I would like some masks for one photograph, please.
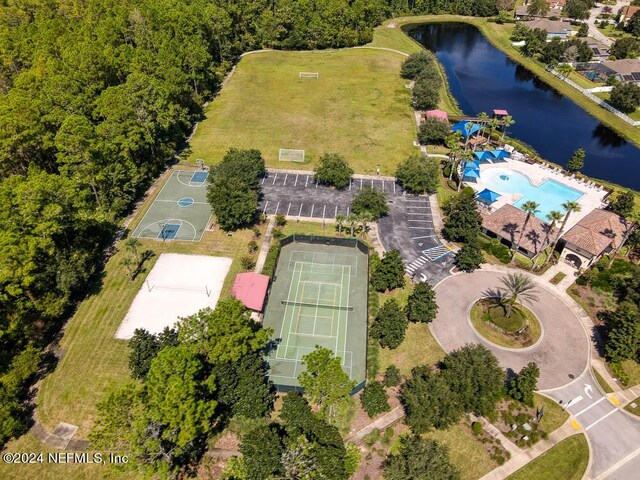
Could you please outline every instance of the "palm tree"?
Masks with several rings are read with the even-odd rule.
[[[461,161],[462,167],[461,171],[462,173],[459,177],[458,185],[457,190],[459,193],[461,186],[462,182],[465,168],[467,163],[473,159],[473,152],[467,150],[462,154]]]
[[[507,130],[511,125],[515,124],[515,122],[512,117],[513,116],[507,115],[506,116],[502,118],[503,128],[502,136],[500,141],[504,142],[504,137]]]
[[[128,274],[131,278],[132,281],[133,279],[133,275],[132,277],[133,271],[134,260],[131,256],[127,255],[126,256],[122,258],[121,263],[127,270]]]
[[[461,135],[459,131],[457,131],[447,137],[445,141],[446,146],[449,148],[449,156],[451,168],[450,171],[449,180],[451,180],[452,176],[457,160],[458,156],[462,153],[462,149],[460,146],[460,139]]]
[[[464,126],[465,130],[465,137],[464,148],[466,149],[468,145],[469,139],[470,141],[471,131],[472,129],[474,124],[472,122],[468,121]]]
[[[139,254],[138,250],[141,245],[140,239],[132,237],[126,240],[124,245],[126,250],[132,253],[137,263],[138,261],[139,263]]]
[[[569,201],[562,204],[563,209],[565,210],[565,214],[564,219],[560,228],[558,231],[554,241],[553,246],[551,251],[554,251],[560,238],[561,234],[564,230],[570,215],[573,212],[577,212],[581,211],[581,207],[579,203],[575,201]]]
[[[534,291],[536,289],[536,285],[530,277],[521,273],[512,273],[501,279],[501,282],[504,287],[504,295],[502,295],[503,302],[506,308],[506,316],[510,317],[513,307],[518,301],[520,299],[532,301],[536,301],[538,298]]]
[[[572,66],[568,64],[561,64],[556,70],[556,71],[566,78],[571,74],[574,70]]]
[[[358,221],[360,222],[362,231],[361,230],[361,234],[364,238],[365,235],[368,230],[368,225],[369,223],[374,221],[374,218],[372,214],[366,211],[361,213],[358,217]]]
[[[341,234],[342,230],[343,227],[347,217],[344,215],[339,214],[335,216],[336,226],[339,234]]]
[[[526,201],[520,208],[527,214],[518,240],[513,251],[517,251],[520,243],[525,232],[530,219],[532,214],[533,215],[539,212],[538,208],[540,205],[533,201]]]
[[[481,112],[477,115],[478,123],[480,126],[480,131],[481,137],[484,132],[486,125],[488,117],[489,118],[486,112]],[[477,142],[476,142],[473,147],[474,152],[477,146]]]
[[[499,127],[500,123],[498,119],[494,117],[495,118],[491,118],[489,122],[490,132],[490,138],[494,137],[493,136],[493,134],[498,127]]]
[[[350,234],[353,238],[354,236],[354,231],[357,225],[358,221],[358,216],[354,214],[351,214],[347,216],[346,221],[348,223],[350,230]]]
[[[562,213],[558,211],[552,211],[547,214],[547,218],[550,223],[549,229],[547,232],[546,242],[548,242],[549,236],[555,228],[557,223],[564,217]],[[544,265],[553,257],[553,253],[554,249],[552,248],[543,265]],[[555,242],[554,247],[555,249]]]

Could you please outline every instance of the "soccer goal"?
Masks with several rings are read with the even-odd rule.
[[[304,162],[305,156],[305,150],[288,149],[284,149],[280,148],[279,151],[279,161],[300,162]]]
[[[319,73],[317,72],[299,72],[299,78],[302,79],[319,79]]]

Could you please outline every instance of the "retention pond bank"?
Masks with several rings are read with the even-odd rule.
[[[517,123],[509,128],[509,135],[530,144],[543,158],[564,166],[577,148],[585,148],[587,155],[582,173],[640,191],[640,149],[597,120],[577,105],[540,80],[531,72],[513,61],[489,42],[475,26],[461,23],[422,24],[408,32],[412,37],[434,53],[445,69],[452,94],[465,114],[475,114],[483,111],[490,114],[493,109],[507,109]]]

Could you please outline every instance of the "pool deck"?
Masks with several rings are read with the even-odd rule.
[[[604,199],[608,192],[600,187],[570,176],[564,175],[560,169],[543,164],[537,163],[531,164],[511,158],[503,162],[494,164],[484,163],[480,165],[480,177],[476,183],[467,182],[468,185],[478,192],[488,188],[482,180],[482,173],[493,168],[506,168],[527,176],[535,187],[547,180],[552,179],[584,194],[577,201],[581,207],[581,212],[572,212],[564,230],[566,232],[581,219],[596,208],[604,208],[606,204]],[[502,196],[488,208],[492,212],[507,204],[515,204],[523,195],[499,192]]]

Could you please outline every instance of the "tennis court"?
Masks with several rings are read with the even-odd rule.
[[[132,237],[149,238],[163,240],[199,241],[211,218],[211,207],[207,201],[206,194],[208,171],[177,170],[173,172],[144,216],[133,233]]]
[[[331,245],[332,240],[345,241],[341,239],[296,236],[297,240],[282,240],[285,244],[282,248],[265,314],[265,325],[274,329],[277,345],[269,357],[271,380],[280,388],[298,387],[297,377],[304,369],[302,358],[319,346],[329,349],[342,359],[343,370],[354,380],[360,383],[365,380],[366,338],[367,269],[368,256],[361,251],[353,240],[349,240],[353,246]],[[312,239],[319,243],[306,243],[304,239]]]

